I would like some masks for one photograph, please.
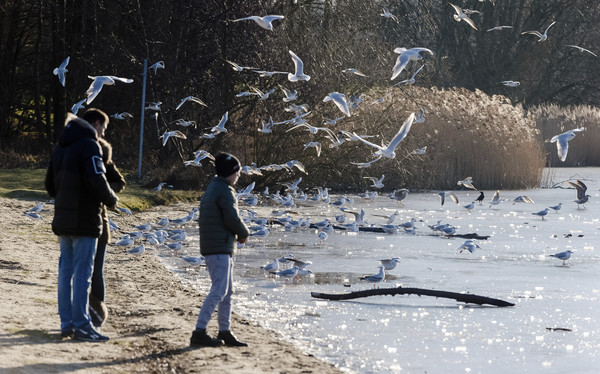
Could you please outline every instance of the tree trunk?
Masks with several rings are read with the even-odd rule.
[[[477,295],[443,291],[415,288],[408,288],[399,287],[395,288],[382,288],[358,291],[342,294],[329,294],[314,292],[311,293],[311,297],[332,300],[345,300],[371,296],[384,295],[404,295],[415,294],[421,296],[430,296],[442,298],[454,299],[460,302],[476,304],[480,305],[487,304],[501,307],[514,306],[515,304],[501,300]]]

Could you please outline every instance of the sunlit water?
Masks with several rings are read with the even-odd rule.
[[[372,214],[388,215],[400,208],[397,224],[416,218],[417,235],[335,231],[321,245],[314,229],[286,232],[282,226],[272,225],[270,235],[261,242],[253,238],[236,256],[234,311],[250,318],[301,347],[305,351],[328,361],[345,370],[363,373],[502,373],[506,372],[593,373],[600,369],[600,259],[598,248],[600,170],[596,169],[555,170],[553,177],[557,182],[573,177],[585,179],[591,199],[586,209],[577,210],[574,189],[545,189],[522,191],[502,191],[500,196],[508,200],[493,208],[488,206],[494,191],[485,191],[486,199],[470,213],[462,207],[480,195],[475,191],[455,191],[461,201],[457,207],[451,200],[442,207],[436,193],[409,194],[403,205],[384,196],[371,201],[356,198],[350,209],[367,209],[367,222],[377,225],[385,223],[385,219]],[[359,281],[360,275],[377,273],[380,258],[400,257],[401,261],[377,287],[405,286],[477,294],[516,303],[514,307],[503,308],[462,304],[454,300],[415,296],[380,296],[338,302],[312,298],[310,292],[333,293],[369,289],[374,285]],[[158,250],[159,255],[176,274],[205,292],[211,286],[205,267],[195,268],[177,257],[198,254],[197,228],[189,227],[189,239],[181,251]],[[274,278],[259,267],[288,254],[310,262],[315,276],[291,280]],[[482,247],[473,253],[456,251],[465,239],[435,236],[429,226],[439,221],[456,225],[458,234],[475,233],[491,237],[477,242]],[[293,209],[299,216],[310,216],[313,223],[340,214],[339,208],[321,204]],[[532,213],[563,201],[563,207],[558,213],[550,212],[543,221]],[[575,251],[566,266],[548,255],[568,249]],[[521,193],[531,197],[536,204],[512,204],[512,200]],[[269,217],[274,206],[252,207],[260,216]]]

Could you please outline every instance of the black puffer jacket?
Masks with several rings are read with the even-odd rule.
[[[55,211],[52,228],[56,235],[65,235],[99,237],[102,231],[101,202],[110,207],[115,207],[118,199],[106,180],[101,149],[97,141],[97,134],[94,128],[84,120],[69,114],[66,126],[60,134],[58,143],[53,152],[46,176],[45,185],[47,191],[55,200]]]

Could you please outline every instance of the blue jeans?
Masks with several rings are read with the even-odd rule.
[[[84,329],[91,326],[91,322],[88,310],[88,292],[90,287],[93,264],[97,242],[97,238],[76,236],[59,236],[60,250],[58,281],[58,306],[61,323],[61,330],[76,329]]]
[[[209,293],[206,297],[200,311],[195,329],[206,329],[209,322],[214,311],[218,305],[218,323],[219,331],[229,331],[230,327],[231,305],[231,296],[233,293],[233,261],[232,257],[226,254],[218,254],[214,255],[209,255],[205,256],[205,263],[209,272],[212,284]]]

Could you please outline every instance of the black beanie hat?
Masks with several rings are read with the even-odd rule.
[[[230,154],[226,153],[219,153],[215,158],[215,167],[217,175],[224,177],[228,177],[236,172],[240,169],[241,165],[238,159],[234,156]]]

